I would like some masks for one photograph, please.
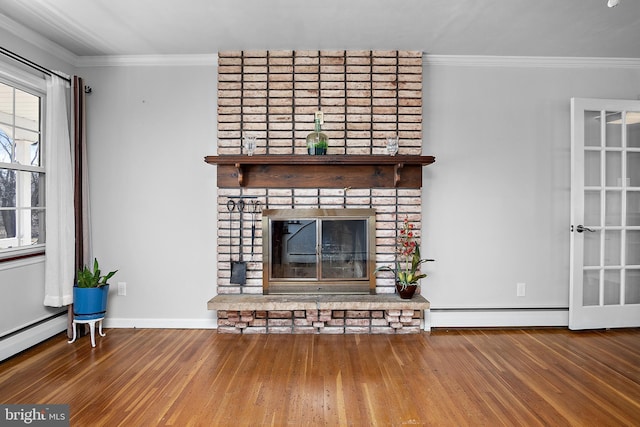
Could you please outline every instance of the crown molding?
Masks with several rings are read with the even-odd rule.
[[[459,66],[482,67],[515,67],[538,68],[640,68],[640,59],[636,58],[607,58],[585,57],[548,57],[526,56],[492,56],[470,55],[438,55],[424,54],[423,59],[424,65],[435,66]]]
[[[78,58],[77,67],[115,67],[138,66],[213,66],[218,64],[218,54],[194,54],[192,55],[121,55],[99,56],[86,56]]]
[[[635,69],[640,68],[640,59],[632,58],[562,57],[510,56],[456,55],[439,55],[423,54],[423,65],[434,66],[502,67],[545,68],[622,68]],[[138,66],[217,66],[218,54],[195,54],[193,55],[125,55],[91,56],[76,57],[76,67],[115,67]]]
[[[35,46],[40,49],[73,66],[77,65],[79,57],[70,51],[30,29],[14,21],[0,12],[0,27],[20,38],[26,42]]]

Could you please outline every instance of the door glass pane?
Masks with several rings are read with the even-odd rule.
[[[605,225],[610,226],[621,226],[622,209],[621,191],[606,191],[606,206]]]
[[[604,231],[605,235],[605,266],[620,265],[621,263],[621,232],[618,230],[608,230]]]
[[[613,186],[620,187],[623,185],[622,178],[622,152],[606,152],[606,186]]]
[[[600,186],[600,151],[585,151],[585,155],[584,162],[585,160],[584,169],[585,179],[584,186]]]
[[[634,269],[626,269],[625,296],[625,304],[640,304],[640,270]]]
[[[640,112],[628,112],[626,117],[627,127],[627,147],[638,148],[640,147]]]
[[[600,111],[585,111],[584,116],[584,128],[585,132],[584,139],[584,146],[601,146],[601,130]]]
[[[626,225],[631,226],[640,226],[640,192],[627,191],[627,220]]]
[[[627,152],[627,172],[628,176],[627,185],[634,187],[640,187],[640,153],[632,152]]]
[[[367,220],[324,220],[322,224],[322,269],[321,276],[326,279],[337,278],[365,278],[367,274]]]
[[[581,234],[584,236],[584,261],[583,266],[600,266],[600,233],[585,232]]]
[[[640,265],[640,231],[636,230],[626,230],[626,265]]]
[[[606,112],[606,132],[605,136],[606,140],[606,147],[622,147],[622,137],[621,112]]]
[[[601,212],[600,203],[600,191],[585,191],[584,200],[584,225],[588,227],[591,226],[599,226],[601,222],[600,217],[600,210]]]
[[[621,284],[620,279],[620,270],[605,270],[604,275],[604,305],[617,305],[621,303],[620,298],[620,288]]]
[[[599,305],[599,292],[600,272],[597,270],[585,270],[583,276],[583,306],[592,306]]]
[[[316,278],[316,220],[293,220],[277,221],[273,220],[271,224],[271,274],[272,278]]]

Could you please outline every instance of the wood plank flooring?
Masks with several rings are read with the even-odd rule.
[[[400,336],[374,335],[224,335],[212,330],[107,329],[107,337],[97,339],[97,348],[91,349],[88,336],[68,345],[63,334],[0,364],[0,403],[25,404],[70,403],[71,426],[404,426],[408,425],[477,426],[618,426],[640,425],[640,329],[576,332],[559,329],[527,330],[437,330],[432,333]]]

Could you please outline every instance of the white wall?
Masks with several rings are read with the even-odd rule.
[[[45,307],[43,303],[44,299],[44,255],[32,258],[0,264],[0,291],[3,295],[0,299],[0,336],[12,332],[48,317],[61,310],[55,308]]]
[[[574,67],[557,62],[540,67],[515,63],[486,65],[441,61],[433,65],[427,59],[424,76],[424,154],[436,155],[436,163],[425,168],[423,253],[438,260],[428,265],[429,277],[423,281],[423,292],[433,305],[432,326],[483,326],[480,310],[505,309],[501,318],[485,320],[484,326],[566,324],[569,269],[569,211],[570,153],[569,98],[574,97],[636,98],[640,92],[640,69],[593,66]],[[89,154],[95,254],[106,269],[121,269],[112,282],[128,282],[128,296],[117,296],[112,288],[108,326],[213,327],[215,314],[206,310],[206,301],[215,295],[216,198],[215,167],[203,163],[203,157],[216,151],[216,66],[156,66],[85,67],[80,72],[95,91],[88,99]],[[470,316],[462,312],[446,318],[443,309],[481,309]],[[516,297],[516,282],[526,282],[526,297]],[[523,309],[545,309],[534,316],[517,316],[531,311]]]
[[[216,153],[216,91],[217,71],[215,66],[158,66],[89,67],[79,70],[94,91],[87,99],[88,129],[88,146],[94,254],[98,259],[103,270],[119,270],[111,281],[109,312],[106,326],[126,327],[215,327],[214,312],[207,310],[206,302],[215,295],[216,283],[216,191],[215,168],[204,162],[204,156]],[[117,282],[127,282],[127,296],[117,296]]]
[[[583,97],[636,99],[640,94],[640,69],[592,66],[577,68],[557,62],[545,67],[518,66],[517,60],[501,66],[477,65],[470,59],[464,64],[440,61],[424,67],[424,153],[436,156],[436,163],[425,169],[424,238],[423,254],[438,260],[428,265],[429,277],[423,280],[423,292],[431,302],[433,309],[567,308],[569,295],[570,157],[570,97]],[[526,297],[516,297],[517,282],[526,282]],[[441,322],[451,325],[456,323],[441,317]],[[439,317],[434,313],[433,323],[437,326]]]

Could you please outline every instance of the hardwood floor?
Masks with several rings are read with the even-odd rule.
[[[91,349],[88,336],[71,345],[62,334],[0,364],[0,404],[70,403],[71,426],[149,426],[164,425],[241,426],[250,425],[297,426],[314,425],[389,426],[413,425],[492,426],[500,425],[593,426],[639,425],[640,421],[640,329],[576,332],[560,329],[526,330],[437,330],[428,335],[250,335],[242,336],[218,334],[213,330],[108,329],[106,338],[98,338],[96,349]]]

